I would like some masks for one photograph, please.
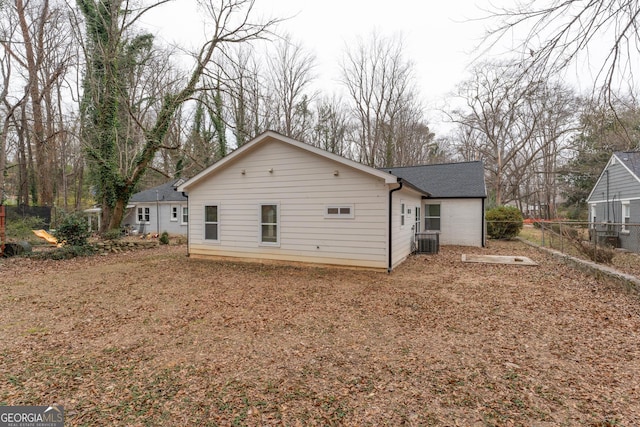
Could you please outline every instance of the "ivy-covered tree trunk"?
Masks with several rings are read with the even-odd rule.
[[[136,64],[138,50],[151,49],[152,36],[145,34],[128,38],[133,24],[147,11],[166,2],[166,0],[160,0],[142,10],[123,10],[129,3],[122,0],[76,0],[86,20],[87,44],[87,63],[82,110],[84,122],[84,138],[97,199],[101,202],[102,211],[101,232],[119,228],[128,202],[137,184],[147,170],[156,154],[161,148],[175,114],[183,103],[192,97],[198,90],[197,86],[216,49],[223,43],[237,43],[259,38],[276,21],[270,21],[264,24],[253,24],[248,19],[255,0],[232,0],[220,2],[213,0],[202,3],[212,19],[213,33],[198,54],[195,68],[182,88],[165,95],[157,109],[153,124],[143,129],[144,140],[134,159],[125,165],[120,165],[118,144],[127,143],[126,122],[137,106],[127,105],[127,77]],[[240,25],[227,28],[233,17],[241,9],[244,14],[239,19]]]

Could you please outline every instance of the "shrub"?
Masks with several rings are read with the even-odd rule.
[[[72,258],[92,255],[96,253],[96,249],[92,245],[76,246],[65,245],[50,251],[36,252],[30,255],[30,258],[40,259],[57,260],[71,259]]]
[[[120,229],[112,229],[107,231],[103,234],[103,238],[107,240],[117,240],[121,238],[122,237],[122,233]]]
[[[160,244],[167,245],[169,244],[169,235],[165,230],[161,235],[159,240]]]
[[[60,241],[70,246],[77,246],[81,247],[87,245],[87,240],[90,235],[86,218],[76,212],[65,216],[64,217],[54,233],[55,237]]]
[[[486,215],[487,227],[487,232],[489,237],[497,239],[510,239],[516,237],[523,227],[523,218],[521,212],[516,208],[512,206],[499,206],[487,211]]]
[[[22,241],[36,242],[39,240],[33,235],[32,230],[42,229],[45,225],[44,220],[39,217],[27,217],[23,218],[6,220],[6,237],[13,240]]]

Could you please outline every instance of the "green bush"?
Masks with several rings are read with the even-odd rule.
[[[117,240],[121,238],[122,237],[122,233],[120,229],[112,229],[105,232],[102,237],[106,240]]]
[[[86,218],[80,214],[76,213],[65,215],[61,222],[54,233],[59,242],[64,242],[66,245],[82,247],[87,245],[87,240],[90,235]]]
[[[160,244],[167,245],[169,244],[169,235],[165,230],[161,235],[159,240]]]
[[[516,237],[523,227],[523,219],[522,214],[516,207],[510,206],[499,206],[487,211],[486,215],[487,227],[487,232],[490,237],[496,239],[510,239]]]
[[[36,242],[39,240],[32,232],[32,230],[36,230],[44,228],[45,224],[43,219],[39,217],[28,217],[24,218],[6,220],[6,237],[8,240],[23,241]]]
[[[69,259],[77,257],[90,256],[96,253],[96,249],[92,245],[78,246],[73,246],[65,245],[50,251],[39,252],[35,252],[30,255],[30,258],[38,259],[59,260]]]

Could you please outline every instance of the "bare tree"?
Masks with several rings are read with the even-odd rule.
[[[620,82],[631,82],[628,87],[633,87],[634,69],[640,58],[640,31],[638,31],[638,19],[640,15],[640,3],[634,0],[601,0],[597,1],[567,0],[534,1],[530,0],[524,4],[520,3],[511,8],[498,8],[490,11],[490,17],[499,20],[498,24],[490,30],[485,40],[486,45],[492,46],[505,40],[517,40],[513,50],[522,56],[521,64],[525,72],[552,75],[572,65],[579,65],[578,61],[596,65],[594,80],[595,86],[600,88],[599,92],[610,102],[612,93]],[[524,36],[520,38],[513,36],[521,31]],[[604,51],[600,51],[600,46],[604,46]]]
[[[555,196],[557,159],[568,134],[575,129],[575,104],[572,92],[558,84],[553,85],[537,80],[524,81],[517,68],[502,64],[484,63],[476,67],[472,78],[459,86],[459,94],[466,102],[465,108],[454,110],[451,115],[452,120],[460,126],[458,133],[461,138],[460,152],[466,160],[483,159],[488,176],[487,179],[495,204],[499,205],[513,201],[523,203],[542,191],[547,204]],[[535,176],[539,171],[543,184]]]
[[[57,176],[56,171],[57,164],[56,147],[58,136],[62,130],[59,128],[58,87],[64,77],[71,60],[70,40],[67,22],[64,18],[63,6],[52,1],[31,2],[22,0],[16,0],[2,10],[8,13],[5,30],[0,42],[15,65],[21,69],[28,98],[29,106],[29,118],[23,123],[28,125],[29,136],[28,141],[33,144],[33,152],[35,156],[34,170],[32,174],[34,181],[33,201],[45,205],[52,205],[54,201],[54,184]],[[11,28],[11,23],[15,18],[16,28]],[[7,38],[7,28],[11,37]]]
[[[419,107],[414,98],[416,91],[414,85],[413,64],[404,57],[402,38],[398,37],[386,38],[374,33],[368,42],[362,40],[346,52],[341,66],[342,72],[342,82],[347,89],[354,126],[354,136],[351,143],[358,149],[355,154],[356,160],[371,166],[380,167],[392,166],[398,162],[397,155],[400,146],[406,142],[402,140],[402,127],[408,125],[400,118],[421,116]]]
[[[121,46],[134,46],[145,41],[145,35],[133,35],[134,24],[150,9],[162,5],[166,0],[154,3],[140,10],[130,9],[125,1],[87,0],[77,0],[86,21],[87,35],[87,74],[84,104],[85,130],[86,147],[102,207],[102,231],[119,228],[126,205],[137,184],[152,163],[157,152],[162,148],[171,123],[182,104],[193,97],[199,91],[199,83],[215,53],[228,44],[243,43],[264,37],[275,21],[253,22],[250,15],[256,0],[226,0],[205,2],[203,6],[211,20],[208,28],[211,32],[207,41],[196,56],[194,68],[185,82],[167,92],[149,125],[140,123],[144,140],[129,168],[123,171],[117,167],[115,143],[123,138],[125,130],[120,125],[121,112],[120,105],[125,100],[127,68],[122,66]],[[126,110],[133,111],[136,107],[128,105]]]
[[[347,135],[349,127],[348,113],[346,107],[336,95],[331,98],[321,98],[316,103],[315,122],[309,143],[330,152],[346,157],[352,157],[351,149],[347,141]]]
[[[309,92],[309,86],[313,79],[313,70],[315,66],[315,56],[310,52],[304,49],[301,44],[293,42],[290,35],[286,35],[275,45],[275,55],[267,55],[269,96],[268,109],[270,113],[272,126],[278,132],[296,139],[305,140],[311,128],[311,114],[310,103],[315,94]]]

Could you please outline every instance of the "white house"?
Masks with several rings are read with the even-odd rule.
[[[187,235],[188,223],[188,216],[187,197],[175,188],[184,181],[175,179],[161,185],[136,193],[130,198],[126,214],[122,222],[125,227],[137,233],[159,233],[165,232],[172,234]]]
[[[455,245],[484,247],[486,243],[485,214],[485,202],[487,195],[484,177],[484,168],[481,161],[464,162],[427,165],[382,169],[413,184],[422,190],[429,193],[430,197],[424,201],[422,230],[439,231],[439,242],[443,245]]]
[[[392,270],[412,252],[415,222],[422,219],[414,213],[420,208],[427,193],[394,175],[355,162],[271,131],[267,131],[179,186],[178,191],[187,193],[189,218],[188,250],[190,257],[229,257],[263,261],[268,260],[350,266]]]
[[[313,263],[392,270],[413,252],[416,231],[433,230],[441,233],[442,244],[484,245],[484,210],[485,189],[481,162],[475,162],[463,167],[439,165],[450,180],[458,172],[454,181],[476,181],[481,191],[466,195],[458,192],[451,198],[430,199],[430,192],[425,190],[424,173],[404,168],[381,170],[366,166],[268,130],[179,186],[177,190],[188,195],[189,228],[188,233],[188,252],[191,257],[239,258],[256,261],[274,260],[292,262]]]

